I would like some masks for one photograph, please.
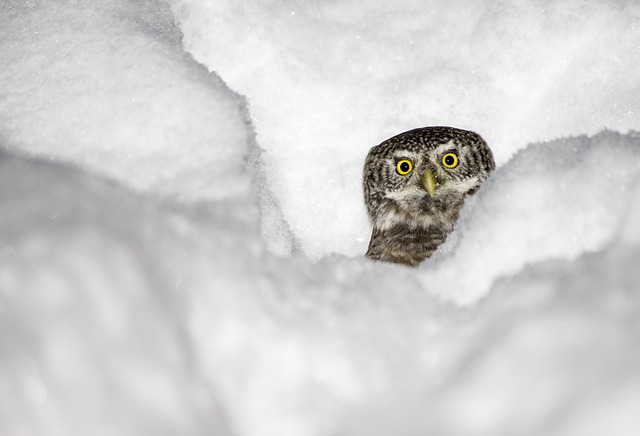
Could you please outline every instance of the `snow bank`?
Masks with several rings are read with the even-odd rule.
[[[257,277],[244,298],[233,288],[247,323],[233,318],[231,304],[224,303],[225,315],[213,316],[219,303],[198,301],[191,331],[210,378],[229,377],[222,384],[223,397],[240,434],[307,435],[334,434],[374,435],[407,434],[486,435],[539,434],[577,435],[589,428],[594,435],[613,419],[620,424],[608,430],[621,436],[639,431],[640,423],[633,412],[640,380],[636,362],[637,322],[633,321],[639,309],[637,260],[639,253],[636,205],[640,199],[640,146],[638,137],[605,132],[592,138],[582,137],[529,146],[501,168],[477,194],[448,245],[435,258],[417,269],[372,263],[362,258],[331,257],[311,264],[302,261],[265,259],[266,265],[252,267],[250,271],[270,278]],[[212,332],[226,331],[224,342],[214,345]],[[497,232],[494,244],[477,242]]]
[[[450,435],[636,435],[640,429],[637,413],[640,388],[638,339],[640,228],[640,137],[611,131],[526,145],[570,133],[591,134],[603,127],[637,128],[625,113],[639,89],[624,69],[633,66],[635,6],[610,3],[568,2],[540,10],[523,1],[517,5],[459,4],[456,12],[432,3],[432,12],[411,3],[389,9],[375,4],[275,2],[251,4],[171,2],[193,54],[247,97],[262,156],[255,150],[244,101],[180,50],[180,33],[161,2],[66,1],[10,2],[0,14],[0,56],[7,61],[0,72],[0,217],[0,424],[6,434],[125,435],[152,434],[270,436],[429,434]],[[368,235],[360,188],[361,164],[368,147],[403,129],[433,122],[477,129],[493,144],[502,166],[466,205],[458,226],[436,257],[417,268],[375,263],[361,256]],[[312,262],[305,256],[273,256],[298,249],[312,257],[341,252]],[[616,95],[616,108],[603,101],[604,95]],[[584,102],[565,109],[578,94]],[[262,204],[262,231],[257,227]]]
[[[640,135],[623,136],[612,132],[603,132],[591,138],[580,137],[529,146],[500,168],[473,199],[468,202],[455,231],[434,257],[423,264],[423,283],[444,297],[462,304],[472,303],[485,296],[496,278],[512,275],[530,264],[547,260],[574,259],[586,253],[594,252],[609,246],[616,237],[634,202],[634,193],[640,179]]]
[[[72,162],[140,191],[153,191],[190,200],[230,198],[248,191],[248,178],[227,182],[232,175],[244,169],[250,135],[242,99],[228,89],[216,75],[209,73],[182,50],[180,33],[166,4],[156,0],[61,1],[46,0],[36,2],[8,1],[0,15],[0,48],[4,64],[0,72],[0,119],[3,147],[63,162]]]
[[[636,412],[640,374],[637,367],[638,260],[640,186],[631,182],[626,190],[612,189],[610,202],[630,206],[594,253],[563,260],[544,259],[492,282],[490,292],[477,292],[464,271],[456,269],[462,293],[449,297],[428,277],[450,268],[444,259],[455,259],[476,275],[475,265],[485,265],[494,280],[493,249],[486,244],[470,255],[463,242],[479,232],[465,216],[452,252],[418,269],[335,256],[313,264],[299,258],[278,259],[267,252],[254,225],[235,218],[247,205],[224,202],[189,207],[142,196],[61,165],[2,156],[0,189],[2,258],[0,276],[3,350],[0,361],[4,389],[0,395],[3,428],[15,433],[42,434],[49,430],[67,434],[218,434],[299,436],[346,433],[356,435],[412,434],[477,435],[547,434],[570,435],[596,434],[614,419],[617,424],[608,434],[631,435],[640,428]],[[482,189],[472,207],[480,211],[492,209],[509,183],[526,190],[530,185],[514,174],[520,162],[533,168],[542,154],[549,163],[565,155],[575,177],[592,175],[593,159],[609,149],[629,158],[638,152],[638,138],[607,133],[598,136],[555,142],[552,153],[543,145],[526,148]],[[553,188],[558,164],[539,167],[531,176],[542,192]],[[547,208],[532,222],[540,226],[555,216],[560,222],[568,210]],[[520,226],[513,224],[500,228],[513,241],[521,240]],[[638,174],[637,163],[627,160],[626,172]],[[580,208],[589,204],[589,196],[575,199]],[[525,250],[518,260],[536,262]],[[548,240],[551,253],[563,253]],[[482,303],[468,304],[483,295]]]
[[[248,98],[259,144],[264,148],[269,183],[281,204],[285,216],[305,253],[313,258],[333,253],[357,255],[365,251],[369,236],[359,174],[368,148],[404,130],[427,125],[451,125],[476,131],[488,141],[500,166],[527,144],[571,135],[594,134],[605,128],[622,131],[639,128],[637,108],[640,92],[635,75],[628,73],[640,69],[640,7],[632,2],[579,0],[560,2],[430,1],[414,0],[397,3],[351,1],[343,2],[255,2],[171,0],[185,37],[185,46],[196,59],[221,75],[228,85]]]
[[[185,255],[171,233],[182,224],[169,211],[161,212],[156,205],[114,185],[60,165],[12,157],[2,153],[0,157],[0,278],[0,419],[3,434],[139,435],[144,434],[221,434],[222,425],[213,394],[198,378],[198,370],[192,359],[182,321],[184,312],[182,298],[175,292],[182,270],[170,261]]]

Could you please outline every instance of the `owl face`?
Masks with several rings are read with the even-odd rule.
[[[375,230],[382,231],[400,226],[409,230],[420,228],[425,229],[437,227],[445,233],[452,229],[465,197],[475,192],[494,167],[491,151],[481,137],[473,132],[447,127],[427,127],[406,132],[389,139],[370,150],[365,163],[364,180],[365,202]]]

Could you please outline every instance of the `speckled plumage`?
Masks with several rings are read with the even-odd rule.
[[[491,151],[484,140],[477,133],[450,127],[426,127],[408,131],[393,137],[372,148],[367,155],[364,168],[364,197],[373,230],[367,254],[371,258],[391,262],[417,265],[431,255],[453,229],[465,197],[474,193],[495,167]],[[411,167],[411,171],[403,175],[399,166],[405,161],[403,169]],[[456,166],[451,168],[444,165],[457,160]]]

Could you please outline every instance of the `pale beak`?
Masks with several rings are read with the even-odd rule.
[[[422,185],[429,195],[433,197],[436,187],[436,183],[434,173],[430,170],[426,170],[422,175],[421,179]]]

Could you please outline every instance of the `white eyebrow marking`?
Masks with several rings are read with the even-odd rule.
[[[452,138],[451,140],[444,144],[437,146],[435,150],[437,154],[440,154],[446,151],[457,148],[456,147],[455,143]]]
[[[415,162],[415,160],[419,157],[419,153],[413,152],[415,151],[403,150],[397,150],[393,153],[392,157],[396,159],[403,158],[410,158],[411,160]]]

